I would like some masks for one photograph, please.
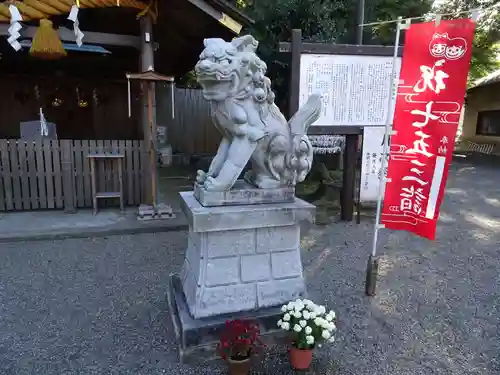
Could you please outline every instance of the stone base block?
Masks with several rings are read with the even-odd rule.
[[[179,345],[179,355],[181,363],[201,363],[218,359],[216,347],[227,320],[238,319],[251,319],[255,321],[260,325],[262,338],[267,347],[275,351],[282,351],[283,344],[285,340],[285,335],[283,331],[277,329],[276,324],[281,315],[280,307],[272,307],[260,309],[250,312],[220,315],[215,317],[200,319],[194,319],[190,314],[184,295],[179,275],[174,274],[170,276],[167,298],[171,319]]]
[[[250,205],[268,203],[282,203],[293,202],[295,197],[295,189],[292,187],[283,187],[271,189],[261,189],[254,186],[243,180],[238,180],[229,191],[208,191],[200,185],[196,183],[194,187],[194,195],[203,207],[210,207],[236,205]]]
[[[141,204],[138,210],[138,217],[137,215],[138,220],[144,220],[144,221],[148,220],[169,219],[175,218],[176,216],[171,207],[168,205],[161,203],[156,206],[156,210],[153,206]]]
[[[300,220],[313,221],[315,207],[297,198],[291,203],[213,207],[203,207],[194,196],[192,192],[181,193],[184,205],[183,209],[189,222],[188,246],[180,276],[186,303],[192,316],[196,319],[245,311],[251,311],[281,304],[305,295],[305,289],[300,252]]]

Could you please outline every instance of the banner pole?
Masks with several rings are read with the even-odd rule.
[[[391,76],[390,97],[388,101],[387,114],[387,119],[385,124],[383,153],[381,163],[381,172],[380,183],[378,187],[378,192],[376,212],[376,217],[374,227],[374,232],[372,246],[372,251],[369,257],[366,272],[365,293],[367,296],[371,296],[375,295],[379,262],[376,254],[377,250],[378,232],[381,227],[380,220],[383,195],[385,190],[386,178],[385,174],[386,158],[389,147],[389,138],[392,134],[392,130],[393,116],[394,118],[392,96],[395,89],[397,98],[397,85],[394,77],[396,72],[396,65],[398,54],[400,35],[401,28],[406,28],[406,24],[402,26],[402,17],[398,17],[394,48],[392,68]]]

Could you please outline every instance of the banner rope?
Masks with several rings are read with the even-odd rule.
[[[485,8],[476,8],[457,12],[443,13],[429,13],[425,15],[418,17],[412,17],[399,19],[395,19],[359,24],[358,27],[373,26],[395,23],[400,22],[406,23],[410,22],[414,20],[423,20],[429,17],[433,17],[437,20],[439,20],[443,17],[450,16],[454,16],[456,17],[463,14],[471,14],[474,21],[476,20],[480,13],[482,13],[500,7],[500,3],[497,3]]]

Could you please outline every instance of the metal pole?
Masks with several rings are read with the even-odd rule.
[[[364,27],[363,28],[365,13],[365,0],[358,0],[357,11],[357,18],[356,39],[356,44],[361,45],[362,45],[363,41],[363,37]]]
[[[289,108],[289,112],[288,114],[290,118],[298,111],[299,107],[300,97],[300,64],[302,49],[302,31],[299,29],[292,29],[291,50],[290,86]]]
[[[385,127],[383,153],[381,164],[381,180],[378,189],[378,195],[376,211],[376,217],[374,227],[374,233],[372,245],[372,251],[369,258],[367,267],[366,276],[365,293],[369,296],[375,295],[376,286],[378,271],[378,259],[376,255],[378,235],[380,227],[380,220],[383,195],[385,190],[386,178],[384,171],[386,163],[386,157],[389,147],[389,138],[392,132],[393,115],[391,117],[392,107],[392,95],[397,86],[395,88],[395,77],[401,26],[401,17],[399,17],[396,33],[395,40],[391,76],[390,95],[387,106],[387,117]]]
[[[341,204],[341,220],[348,221],[353,221],[354,205],[354,192],[356,188],[356,168],[358,155],[357,154],[359,136],[355,134],[345,135],[345,143],[343,165],[343,178]],[[365,0],[358,0],[357,11],[357,21],[355,41],[357,45],[361,45],[363,41],[363,25],[364,22]]]

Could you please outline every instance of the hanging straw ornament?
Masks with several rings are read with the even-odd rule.
[[[40,25],[35,34],[32,41],[32,45],[30,49],[30,54],[35,57],[48,60],[55,60],[67,56],[67,52],[65,50],[57,32],[53,27],[52,21],[45,19],[40,19]]]

